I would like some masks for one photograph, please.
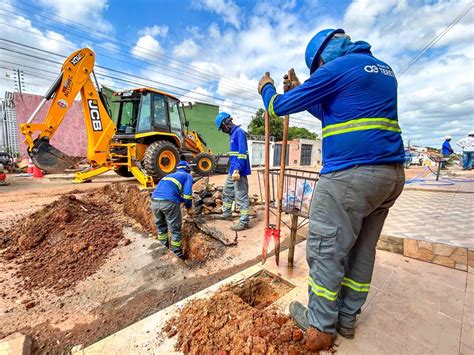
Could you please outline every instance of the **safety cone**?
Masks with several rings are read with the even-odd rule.
[[[43,174],[42,170],[35,165],[34,164],[33,171],[33,177],[36,178],[43,178],[44,175]]]
[[[28,174],[33,174],[33,171],[35,166],[31,158],[28,158],[28,162],[27,171]]]

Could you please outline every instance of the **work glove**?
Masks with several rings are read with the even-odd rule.
[[[285,93],[294,88],[300,85],[300,82],[298,78],[295,73],[294,69],[292,67],[288,72],[288,73],[284,75],[283,80],[284,78],[283,85],[283,89]]]
[[[264,76],[260,79],[258,86],[258,92],[260,95],[262,91],[264,86],[269,83],[273,85],[274,85],[274,80],[270,77],[270,73],[268,72],[266,72]]]
[[[240,180],[240,174],[239,170],[234,170],[234,171],[232,175],[232,179],[233,181],[237,181]]]

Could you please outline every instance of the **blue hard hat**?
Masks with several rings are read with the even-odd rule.
[[[220,128],[223,121],[232,116],[228,113],[224,112],[220,112],[216,117],[215,121],[216,127],[219,129],[217,130],[221,130]]]
[[[306,48],[305,55],[306,66],[310,69],[310,75],[318,68],[319,63],[319,59],[322,53],[329,41],[333,38],[336,33],[340,33],[345,34],[344,30],[340,29],[326,29],[319,32],[311,39]]]
[[[181,161],[177,163],[176,169],[183,169],[187,171],[190,171],[191,169],[189,163],[185,161]]]

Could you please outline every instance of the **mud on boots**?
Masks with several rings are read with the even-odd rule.
[[[181,232],[182,224],[182,217],[180,204],[184,203],[189,215],[193,215],[192,202],[192,189],[193,181],[189,164],[185,161],[180,161],[177,165],[175,173],[168,174],[160,181],[152,194],[151,203],[151,207],[154,221],[156,225],[158,233],[158,240],[168,249],[171,243],[171,250],[175,255],[184,260],[184,256],[182,248],[182,236]],[[171,235],[171,241],[169,241],[168,232],[168,228]]]
[[[352,42],[342,29],[327,29],[317,33],[311,40],[306,49],[306,62],[311,76],[301,84],[293,70],[284,79],[284,94],[277,94],[272,77],[263,76],[258,85],[258,91],[261,95],[266,109],[274,117],[307,111],[322,122],[323,165],[310,210],[307,246],[307,260],[309,267],[308,287],[309,301],[307,308],[299,302],[293,302],[290,307],[291,316],[303,329],[307,329],[306,344],[308,350],[315,351],[330,348],[339,330],[341,336],[354,337],[356,317],[367,298],[373,271],[377,242],[389,210],[402,191],[405,179],[403,170],[404,152],[397,112],[397,81],[390,66],[373,56],[368,43],[363,41]]]
[[[221,112],[216,116],[215,123],[218,130],[230,135],[230,165],[228,174],[223,191],[223,214],[217,219],[232,220],[232,204],[234,199],[240,211],[240,216],[239,223],[235,224],[230,227],[233,231],[241,231],[250,228],[248,188],[249,189],[247,176],[251,174],[251,169],[248,154],[248,145],[246,132],[241,128],[233,124],[231,115],[225,112]]]

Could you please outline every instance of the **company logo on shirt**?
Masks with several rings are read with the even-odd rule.
[[[389,66],[385,65],[378,64],[374,65],[366,65],[364,68],[364,70],[368,73],[376,74],[380,73],[384,75],[389,76],[395,77],[395,76],[392,70]]]

